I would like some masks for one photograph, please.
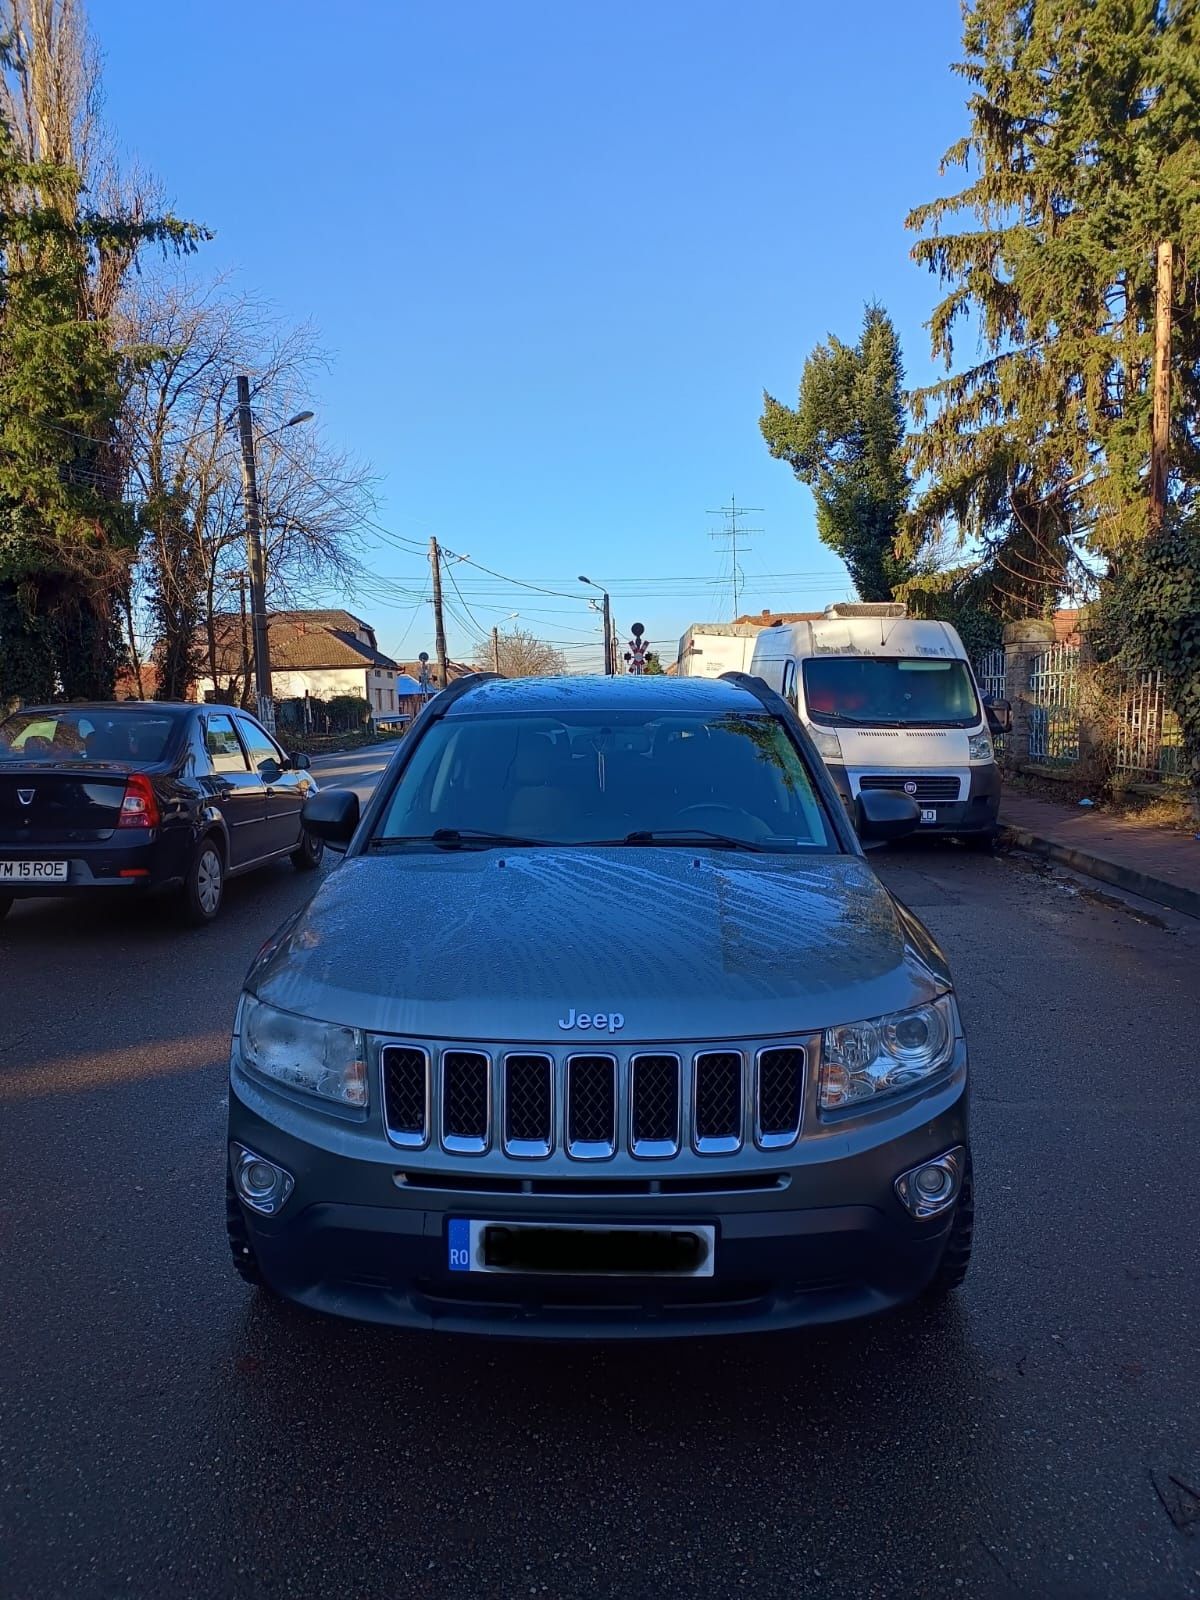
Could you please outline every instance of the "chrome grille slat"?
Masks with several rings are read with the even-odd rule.
[[[381,1054],[381,1074],[383,1089],[385,1123],[390,1141],[408,1148],[422,1148],[429,1140],[429,1057],[423,1049],[405,1045],[386,1045]]]
[[[617,1065],[615,1057],[607,1055],[574,1055],[567,1058],[566,1067],[566,1100],[565,1113],[566,1147],[569,1155],[580,1160],[601,1159],[615,1154],[617,1130]]]
[[[693,1075],[693,1140],[697,1152],[710,1154],[731,1153],[739,1149],[743,1142],[744,1087],[742,1054],[734,1051],[710,1051],[695,1056]]]
[[[441,1143],[446,1150],[466,1154],[481,1153],[488,1148],[491,1122],[490,1060],[486,1054],[477,1051],[451,1050],[443,1053],[441,1059]]]
[[[678,1153],[680,1145],[681,1096],[680,1091],[680,1061],[677,1055],[643,1053],[631,1057],[629,1072],[630,1092],[630,1149],[635,1156],[646,1158],[667,1158]]]
[[[503,1144],[506,1153],[514,1157],[534,1158],[548,1156],[553,1148],[554,1124],[554,1062],[547,1054],[513,1054],[506,1055],[504,1063]]]
[[[795,1143],[802,1124],[806,1055],[802,1048],[795,1046],[764,1049],[758,1053],[755,1076],[756,1141],[762,1149],[780,1148]]]

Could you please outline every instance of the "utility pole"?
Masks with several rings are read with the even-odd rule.
[[[737,617],[742,579],[743,575],[739,565],[739,543],[752,534],[763,532],[762,528],[747,528],[740,526],[739,520],[749,514],[761,513],[762,508],[736,506],[736,496],[731,495],[730,505],[714,511],[708,511],[707,515],[721,515],[725,520],[725,527],[710,531],[710,538],[723,538],[729,542],[723,547],[731,554],[731,576],[733,608],[731,614],[731,621]]]
[[[1152,408],[1152,432],[1149,483],[1149,532],[1152,536],[1160,532],[1165,518],[1168,490],[1171,395],[1171,359],[1173,280],[1173,246],[1170,240],[1159,242],[1157,253],[1157,280]]]
[[[493,626],[491,630],[493,669],[496,674],[500,674],[499,631],[498,626]]]
[[[250,678],[250,653],[247,622],[247,572],[238,570],[230,575],[238,585],[240,610],[241,664],[241,702],[244,708],[248,697]]]
[[[429,554],[432,576],[432,588],[435,629],[435,646],[437,661],[438,689],[445,689],[447,682],[447,662],[442,587],[441,554],[437,539],[431,536]]]
[[[611,614],[610,599],[608,592],[603,592],[602,610],[604,634],[604,675],[609,676],[615,675],[615,661],[616,653],[614,648],[613,629]]]
[[[258,716],[264,726],[273,732],[275,724],[266,609],[266,569],[262,543],[253,431],[248,378],[240,374],[236,379],[238,424],[241,447],[241,466],[251,604],[251,616],[254,647],[254,672]]]

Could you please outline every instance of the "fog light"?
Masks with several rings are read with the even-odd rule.
[[[962,1146],[956,1148],[897,1177],[894,1185],[897,1196],[912,1215],[919,1218],[928,1218],[944,1212],[957,1199],[965,1163],[965,1151]]]
[[[240,1145],[231,1146],[233,1180],[239,1198],[250,1208],[264,1215],[271,1215],[279,1210],[291,1194],[295,1183],[292,1176],[284,1169]]]

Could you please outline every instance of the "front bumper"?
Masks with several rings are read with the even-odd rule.
[[[355,1159],[297,1137],[263,1114],[258,1094],[230,1091],[230,1138],[288,1170],[296,1188],[279,1214],[268,1218],[242,1208],[251,1243],[266,1282],[283,1296],[318,1311],[405,1328],[548,1339],[640,1339],[772,1331],[851,1319],[894,1308],[920,1295],[938,1269],[954,1212],[919,1222],[904,1209],[892,1187],[898,1173],[968,1141],[965,1060],[947,1082],[890,1115],[878,1137],[824,1141],[820,1160],[790,1150],[750,1191],[736,1186],[747,1177],[735,1158],[717,1165],[706,1193],[622,1193],[620,1179],[594,1181],[570,1194],[499,1193],[475,1187],[463,1168],[416,1169],[401,1151],[383,1149],[376,1159]],[[449,1270],[449,1222],[460,1220],[634,1224],[649,1227],[711,1224],[716,1228],[715,1271],[709,1278],[662,1278],[500,1275]]]
[[[936,823],[921,823],[917,835],[977,835],[994,833],[998,823],[1001,784],[999,767],[990,762],[970,767],[966,797],[956,802],[935,801],[924,803],[925,808],[937,811]],[[829,772],[850,816],[854,817],[854,802],[861,772],[836,763],[827,763]],[[894,787],[902,792],[907,772],[890,772],[886,775],[894,781]]]

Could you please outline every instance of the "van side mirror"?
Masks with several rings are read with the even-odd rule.
[[[920,822],[920,808],[914,798],[895,790],[879,789],[860,792],[855,803],[855,824],[859,837],[864,841],[883,843],[904,837],[915,831]]]
[[[357,793],[347,789],[326,789],[311,795],[304,801],[301,811],[302,825],[306,831],[319,838],[336,850],[344,851],[353,837],[360,819],[360,805]]]
[[[1007,700],[997,700],[985,705],[985,712],[988,729],[992,735],[999,735],[1008,733],[1011,729],[1011,703]]]

